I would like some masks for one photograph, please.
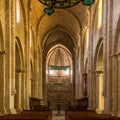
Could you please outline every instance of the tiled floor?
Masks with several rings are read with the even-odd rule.
[[[59,115],[58,112],[59,111],[53,111],[52,114],[52,120],[65,120],[65,112],[64,111],[60,111]]]

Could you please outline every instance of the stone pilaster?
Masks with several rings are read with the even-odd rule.
[[[91,10],[90,8],[88,12],[89,14],[89,44],[88,42],[89,46],[89,50],[88,48],[89,53],[88,56],[89,56],[88,63],[89,67],[88,65],[88,71],[89,69],[88,74],[88,92],[89,104],[88,109],[93,110],[95,107],[95,80],[94,82],[95,78],[94,64],[93,49],[93,36],[91,30],[93,29],[92,26],[93,28],[92,23],[92,17]]]
[[[99,81],[100,73],[99,75],[98,71],[96,71],[96,112],[99,108]]]
[[[21,103],[22,109],[25,109],[25,73],[24,69],[21,73]]]
[[[89,70],[88,75],[88,97],[89,99],[88,103],[89,101],[88,106],[89,104],[88,108],[89,110],[93,110],[94,109],[93,104],[96,104],[94,103],[93,102],[93,95],[94,97],[93,93],[94,95],[93,91],[95,91],[91,89],[95,89],[94,86],[93,84],[92,86],[93,81],[92,80],[93,76],[93,72],[90,71],[92,70]],[[95,99],[94,98],[94,100],[95,100]]]
[[[76,85],[75,89],[77,89],[75,91],[76,95],[76,99],[79,99],[80,97],[80,89],[79,91],[80,87],[80,81],[78,75],[78,60],[77,56],[78,58],[77,54],[79,50],[81,48],[78,48],[78,50],[75,50],[75,58],[76,56],[75,63],[75,72],[76,70],[75,75],[75,87]]]
[[[96,74],[96,111],[98,114],[102,114],[104,107],[104,99],[102,95],[103,89],[103,72],[101,71],[97,71]]]
[[[14,41],[15,43],[14,39],[15,35],[14,37],[14,29],[13,31],[14,27],[12,26],[16,25],[14,23],[14,16],[15,18],[13,11],[15,12],[14,8],[15,6],[15,0],[8,0],[10,1],[6,0],[5,1],[5,11],[6,9],[5,14],[5,40],[6,48],[5,48],[7,53],[5,57],[5,77],[6,81],[5,88],[6,89],[5,92],[5,107],[7,114],[15,114],[16,112],[15,108],[14,107],[14,89],[13,82],[15,79],[14,72],[15,74],[14,67],[13,69],[15,62],[14,63],[14,58],[13,51],[15,46],[14,45]]]
[[[34,94],[34,79],[33,78],[29,79],[31,80],[31,95],[33,98]]]
[[[117,74],[118,76],[118,66],[117,59],[117,55],[113,55],[112,58],[112,109],[111,113],[114,117],[116,114],[117,110],[117,106],[118,102],[117,95],[118,85],[117,87],[118,82],[117,84],[118,78]]]
[[[21,77],[22,73],[21,75],[22,71],[21,70],[17,70],[19,71],[16,71],[15,79],[16,78],[15,80],[16,84],[16,89],[15,102],[15,107],[17,112],[20,113],[22,111],[21,100]]]
[[[29,17],[28,13],[27,9],[28,10],[26,7],[27,14],[23,16],[25,17],[24,20],[25,18],[24,24],[25,28],[24,26],[25,30],[24,29],[25,35],[24,33],[25,37],[24,35],[25,40],[24,38],[25,44],[25,50],[24,48],[25,56],[25,66],[24,71],[25,69],[24,80],[25,80],[24,83],[24,91],[25,89],[24,94],[24,108],[25,110],[29,110],[30,109],[29,102],[29,98],[31,94],[30,91],[30,44],[29,35],[30,37],[29,30],[29,21],[28,23],[29,19],[28,15]]]
[[[35,54],[36,52],[35,57],[35,77],[34,75],[35,79],[35,97],[38,98],[38,53],[37,55],[38,51],[38,49],[36,46],[35,51],[36,51]],[[37,46],[37,44],[35,45]]]
[[[116,96],[118,96],[117,100],[118,99],[119,102],[120,101],[120,53],[118,53],[118,82],[117,80],[118,91],[117,89],[118,95]],[[117,117],[120,117],[120,104],[118,101],[117,105]]]
[[[5,105],[5,68],[4,70],[5,66],[5,59],[4,55],[6,55],[4,53],[0,52],[0,115],[2,115],[6,114]]]

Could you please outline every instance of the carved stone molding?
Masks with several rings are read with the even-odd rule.
[[[103,74],[103,71],[95,71],[97,75],[98,74]]]
[[[15,95],[17,92],[15,88],[11,93],[11,95]]]
[[[20,69],[15,71],[17,72],[15,73],[21,73],[26,72],[24,70]]]
[[[111,57],[117,57],[117,54],[112,54]]]
[[[4,50],[0,50],[0,55],[5,54],[6,54],[6,51]]]

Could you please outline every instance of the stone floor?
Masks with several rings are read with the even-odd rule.
[[[65,120],[65,111],[60,111],[59,115],[58,112],[59,111],[53,111],[52,114],[52,120]]]

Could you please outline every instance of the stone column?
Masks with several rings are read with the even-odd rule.
[[[15,108],[14,107],[14,91],[15,93],[14,84],[15,77],[14,74],[15,74],[14,67],[15,67],[14,56],[13,51],[15,46],[14,45],[15,41],[14,36],[15,38],[14,33],[14,17],[15,17],[13,12],[15,12],[14,8],[15,6],[15,0],[5,0],[5,38],[4,36],[5,41],[5,45],[6,49],[5,47],[7,53],[5,57],[5,81],[6,79],[5,87],[6,91],[5,89],[5,106],[7,114],[15,114],[16,112]]]
[[[78,50],[75,50],[75,59],[76,57],[75,62],[75,73],[74,71],[75,75],[75,91],[76,95],[75,95],[77,100],[78,99],[80,98],[80,89],[79,91],[80,87],[80,79],[78,77],[78,63],[79,63],[78,59],[79,55],[78,57],[77,54],[79,50],[81,48],[78,48]]]
[[[83,29],[79,35],[80,39],[79,37],[79,46],[80,46],[79,50],[80,48],[79,53],[79,60],[78,58],[79,62],[78,60],[79,65],[78,63],[79,69],[78,68],[79,72],[77,73],[78,75],[78,79],[80,83],[79,90],[80,94],[80,98],[83,98],[84,97],[83,84],[83,76],[82,76],[85,71],[84,70],[84,53],[83,55],[84,52],[83,47],[84,49],[83,45],[84,46],[83,42],[84,36],[83,38],[84,34],[84,30]]]
[[[118,98],[118,100],[117,98],[118,102],[120,102],[120,53],[118,53],[118,82],[117,80],[118,91],[117,89],[118,95],[117,93]],[[118,103],[117,104],[117,109],[118,107],[117,112],[117,117],[120,117],[120,103]]]
[[[35,48],[34,49],[35,53],[34,58],[34,77],[33,75],[34,79],[34,97],[38,98],[38,50],[36,40],[34,43],[35,45],[34,46]]]
[[[88,53],[88,66],[89,64],[88,69],[88,94],[89,104],[88,109],[91,110],[95,109],[95,80],[94,82],[95,78],[94,64],[94,60],[93,51],[94,53],[93,48],[93,38],[94,40],[91,30],[93,29],[92,26],[93,28],[92,21],[91,9],[88,9],[89,23],[88,27],[89,29],[89,41],[88,46],[89,44],[88,49],[89,53],[88,51],[89,55]]]
[[[96,106],[97,104],[96,108],[96,112],[99,114],[101,114],[103,112],[104,106],[104,99],[102,95],[103,89],[103,72],[101,71],[97,71],[96,74],[96,99],[97,97],[96,102]]]
[[[16,78],[15,80],[16,84],[16,89],[15,102],[15,107],[17,112],[20,113],[22,111],[21,100],[21,77],[22,73],[21,75],[22,71],[21,70],[17,70],[19,71],[16,71],[15,79]]]
[[[14,99],[16,91],[15,88],[15,24],[16,26],[15,21],[16,16],[15,12],[16,8],[15,10],[16,6],[15,8],[16,4],[15,5],[16,1],[17,0],[11,0],[11,24],[10,22],[11,26],[11,32],[10,30],[11,38],[10,40],[9,38],[10,42],[11,46],[10,44],[11,49],[10,47],[11,51],[10,52],[10,59],[11,69],[10,67],[11,71],[10,72],[11,76],[11,80],[10,83],[11,81],[11,86],[9,86],[11,90],[11,95],[10,98],[11,96],[10,100],[11,102],[10,103],[13,115],[14,114],[17,112],[13,109],[15,109],[14,106],[15,100],[14,102],[15,98]]]
[[[117,84],[118,79],[118,75],[117,77],[118,73],[118,66],[117,59],[117,55],[113,55],[112,58],[112,66],[113,64],[112,69],[112,75],[113,73],[112,78],[112,109],[111,113],[114,117],[116,114],[117,110],[117,106],[118,102],[117,95],[118,85],[117,87],[118,82]]]
[[[88,110],[91,110],[92,109],[92,105],[91,94],[91,70],[89,70],[88,73],[88,96],[89,100],[88,103],[89,101],[88,106]]]
[[[25,109],[26,104],[24,103],[26,102],[25,99],[25,71],[23,70],[21,74],[21,103],[22,109]]]
[[[6,114],[5,107],[5,64],[3,63],[5,63],[4,59],[5,61],[4,56],[5,55],[1,50],[0,53],[0,115],[2,115]]]
[[[106,24],[108,17],[108,10],[107,12],[108,7],[107,2],[109,1],[104,1],[103,4],[103,12],[104,14],[102,20],[103,21],[102,24],[103,30],[102,28],[103,34],[103,65],[104,63],[103,70],[104,68],[103,73],[104,71],[103,76],[104,81],[102,82],[104,82],[103,85],[103,93],[104,97],[105,101],[104,99],[105,105],[103,106],[105,106],[104,110],[104,114],[107,114],[107,102],[108,104],[107,97],[107,79],[108,81],[107,76],[107,68],[106,70],[107,66],[107,38],[108,40],[107,35],[107,22]]]
[[[29,79],[31,80],[31,95],[33,98],[34,94],[34,82],[33,78]]]
[[[96,105],[95,103],[96,101],[95,102],[96,96],[96,90],[95,77],[96,73],[95,75],[95,71],[94,70],[91,74],[91,80],[92,78],[91,82],[92,80],[91,85],[92,89],[91,87],[92,97],[92,109],[95,109]],[[92,65],[93,67],[93,62]],[[93,68],[92,67],[92,69],[93,69]]]
[[[99,77],[100,75],[98,71],[96,71],[96,112],[99,108]]]
[[[24,71],[25,69],[24,80],[25,80],[24,83],[25,84],[24,87],[25,87],[24,96],[25,97],[24,100],[24,108],[25,110],[29,110],[30,108],[29,104],[30,90],[30,46],[29,37],[29,33],[28,29],[29,31],[29,26],[28,21],[29,21],[28,17],[28,13],[26,13],[25,18],[26,16],[26,20],[24,25],[25,27],[25,40],[24,38],[25,44],[25,50],[24,48],[25,52],[24,50],[25,54],[25,59],[24,57],[25,61],[24,66],[25,66]]]

